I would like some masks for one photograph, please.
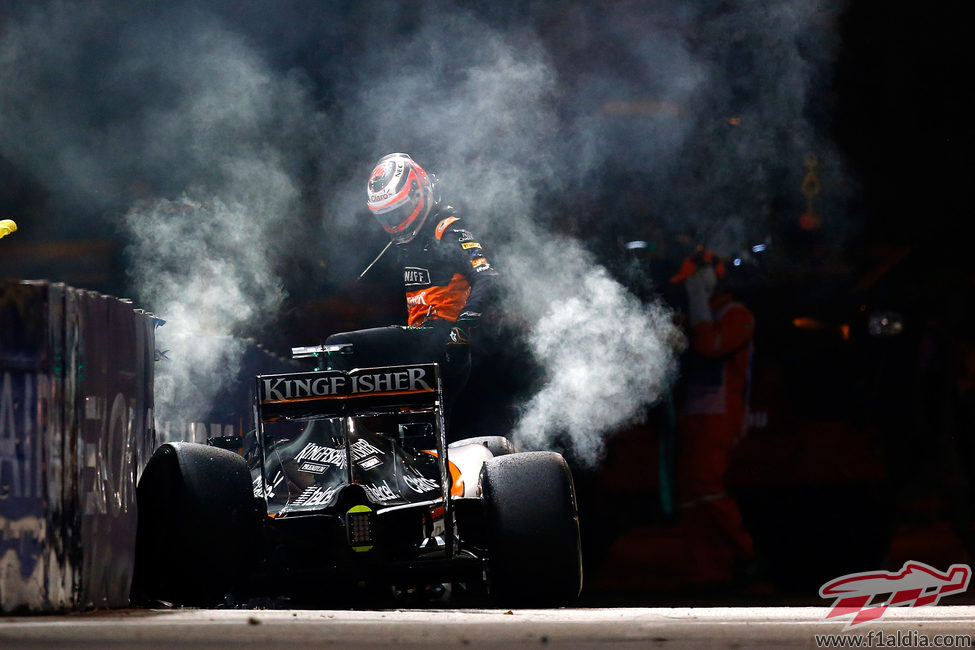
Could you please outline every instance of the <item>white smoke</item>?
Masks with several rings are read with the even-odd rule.
[[[243,345],[240,338],[276,316],[285,295],[278,268],[300,200],[293,162],[289,160],[288,137],[302,130],[301,138],[315,139],[314,114],[304,97],[302,88],[288,77],[276,77],[240,36],[202,21],[194,24],[195,29],[183,35],[184,47],[164,63],[148,54],[142,63],[175,71],[181,92],[166,110],[155,109],[145,130],[148,147],[168,157],[174,146],[197,175],[183,197],[142,202],[128,211],[124,221],[133,241],[129,251],[133,277],[145,303],[168,323],[157,333],[158,346],[171,349],[165,361],[157,364],[156,407],[160,421],[179,422],[191,414],[204,418],[220,390],[229,382],[236,382]]]
[[[829,57],[830,47],[820,37],[831,14],[822,3],[744,3],[739,7],[704,0],[692,3],[632,3],[604,13],[575,6],[541,23],[555,30],[551,35],[455,9],[418,15],[407,32],[397,32],[385,48],[377,41],[390,35],[381,28],[370,36],[383,54],[361,64],[369,84],[352,86],[354,129],[374,145],[373,158],[389,151],[406,151],[440,174],[447,200],[459,203],[469,226],[494,250],[506,292],[505,316],[521,325],[545,381],[521,408],[513,437],[525,447],[538,448],[569,443],[581,462],[596,463],[606,435],[637,418],[666,391],[676,372],[676,353],[684,343],[667,306],[652,299],[642,304],[589,253],[601,242],[571,240],[552,221],[572,221],[606,241],[626,234],[612,228],[637,226],[652,215],[606,215],[597,186],[602,169],[620,169],[647,179],[642,187],[658,226],[731,255],[768,233],[772,200],[791,182],[798,191],[804,153],[819,144],[805,113],[812,75]],[[563,67],[557,67],[547,48],[559,49]],[[349,194],[361,202],[361,180]],[[553,214],[545,202],[555,197],[555,210],[572,214]]]
[[[219,200],[202,203],[184,196],[177,200],[159,200],[135,207],[125,217],[134,238],[131,254],[135,263],[133,272],[144,299],[167,323],[157,334],[157,347],[166,354],[156,366],[155,400],[157,417],[163,422],[182,422],[189,414],[201,418],[207,414],[213,400],[225,382],[236,378],[244,345],[236,334],[279,310],[284,292],[268,258],[267,239],[274,236],[273,222],[253,204],[226,204]]]
[[[446,201],[457,204],[465,224],[484,242],[501,274],[504,317],[519,328],[545,381],[520,409],[510,435],[523,449],[569,448],[580,462],[594,466],[599,460],[605,436],[642,415],[645,408],[659,400],[674,375],[681,334],[671,320],[669,309],[659,303],[643,304],[593,258],[583,245],[547,225],[550,215],[534,219],[531,213],[539,200],[578,187],[580,178],[590,176],[605,154],[596,151],[598,134],[566,124],[558,111],[565,99],[558,74],[537,34],[524,30],[496,30],[465,11],[423,16],[412,37],[393,44],[400,54],[396,66],[373,70],[366,65],[370,85],[358,91],[357,131],[374,137],[377,154],[403,149],[441,176]],[[680,139],[671,131],[670,140],[642,160],[665,160]],[[361,200],[361,177],[349,190],[352,201]],[[588,124],[592,114],[579,119]]]
[[[299,174],[323,146],[322,116],[314,109],[301,75],[274,70],[248,39],[205,10],[181,3],[150,8],[109,1],[78,4],[55,2],[23,6],[19,22],[9,26],[0,45],[2,152],[48,184],[51,193],[83,214],[115,210],[128,244],[128,282],[138,305],[167,322],[157,333],[157,348],[166,352],[156,365],[156,416],[161,421],[179,422],[207,416],[215,396],[229,382],[236,382],[243,336],[252,335],[278,312],[285,294],[280,273],[281,260],[301,234]],[[65,218],[64,231],[88,234],[99,222]]]
[[[531,256],[527,248],[522,255],[510,257],[508,292],[528,328],[530,350],[544,370],[544,383],[525,405],[511,437],[518,447],[538,450],[557,443],[570,447],[579,462],[593,466],[601,457],[605,435],[644,415],[644,408],[657,402],[668,389],[677,369],[676,357],[685,345],[683,334],[674,323],[671,310],[660,303],[644,304],[612,278],[576,241],[543,235],[532,237]],[[536,282],[523,282],[524,278],[536,278]]]
[[[0,155],[42,182],[66,214],[79,205],[92,212],[123,214],[138,304],[168,321],[158,334],[169,351],[171,375],[160,383],[161,402],[175,409],[190,398],[209,399],[205,379],[230,377],[236,351],[226,343],[274,313],[284,297],[281,263],[317,247],[314,268],[351,279],[375,254],[356,245],[377,228],[361,220],[364,181],[372,162],[390,151],[406,151],[441,177],[446,199],[459,207],[467,225],[486,242],[505,283],[509,321],[519,323],[546,381],[522,408],[515,435],[524,446],[544,447],[566,436],[585,461],[597,460],[604,435],[629,422],[660,397],[673,377],[680,338],[665,304],[639,301],[613,277],[595,242],[570,240],[563,234],[574,229],[611,241],[624,233],[612,230],[652,219],[665,234],[684,234],[730,251],[768,227],[772,202],[804,175],[802,156],[819,143],[806,115],[811,77],[829,61],[829,3],[708,2],[615,3],[611,11],[583,2],[552,10],[486,2],[479,12],[449,3],[424,3],[425,10],[354,2],[323,17],[318,2],[265,7],[262,3],[176,1],[163,5],[102,0],[88,3],[20,2],[0,30]],[[653,213],[607,215],[602,172],[622,169],[645,180],[638,188]],[[297,215],[310,213],[307,189],[317,174],[321,223],[302,225]],[[55,219],[51,226],[78,233],[91,226],[83,219]],[[162,391],[166,387],[191,386],[183,396]],[[305,73],[280,62],[302,60]]]

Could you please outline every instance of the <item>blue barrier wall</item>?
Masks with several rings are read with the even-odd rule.
[[[0,282],[0,611],[51,611],[127,605],[134,557],[136,523],[135,490],[138,475],[155,446],[152,427],[154,330],[152,317],[120,299],[59,284],[43,282]]]

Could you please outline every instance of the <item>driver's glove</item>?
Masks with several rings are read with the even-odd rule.
[[[477,319],[467,318],[461,318],[454,322],[443,319],[431,319],[424,322],[418,329],[428,329],[436,331],[443,336],[445,344],[449,345],[454,344],[469,344],[474,328],[477,323]]]
[[[451,333],[454,323],[444,319],[432,318],[423,322],[421,325],[412,327],[411,329],[423,330],[432,332],[444,343],[450,343]]]
[[[461,344],[465,345],[469,344],[474,332],[475,327],[478,323],[477,319],[460,317],[453,325],[451,329],[448,344]]]

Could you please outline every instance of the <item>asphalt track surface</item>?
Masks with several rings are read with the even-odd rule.
[[[975,606],[940,605],[921,608],[890,608],[881,619],[844,630],[844,621],[824,621],[828,607],[728,608],[596,608],[537,610],[392,610],[370,611],[328,610],[130,610],[98,611],[73,615],[0,617],[0,648],[291,648],[535,648],[751,648],[817,647],[816,635],[840,634],[861,639],[853,647],[910,647],[941,642],[944,647],[971,647],[975,633]],[[935,635],[951,635],[949,640]]]

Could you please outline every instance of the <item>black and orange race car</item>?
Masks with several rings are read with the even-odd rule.
[[[256,377],[254,446],[244,455],[214,444],[170,442],[158,448],[143,471],[137,490],[139,516],[133,596],[137,603],[165,602],[201,606],[248,603],[260,598],[312,604],[365,598],[376,602],[431,598],[436,594],[465,595],[503,606],[558,606],[572,603],[581,592],[582,572],[578,513],[572,475],[563,457],[555,452],[517,452],[503,436],[469,438],[447,445],[438,364],[415,364],[340,371],[331,369]],[[297,356],[328,357],[344,345],[294,349]],[[459,602],[442,596],[440,602]]]

